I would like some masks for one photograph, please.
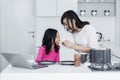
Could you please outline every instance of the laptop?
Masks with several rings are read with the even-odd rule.
[[[25,57],[20,54],[6,53],[1,53],[10,64],[14,67],[24,68],[29,69],[36,69],[48,67],[47,65],[43,65],[35,63],[36,62],[31,63],[26,60],[28,59],[23,58]]]

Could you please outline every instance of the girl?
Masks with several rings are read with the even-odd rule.
[[[60,36],[57,30],[49,28],[49,29],[46,30],[44,34],[44,36],[42,40],[42,45],[39,49],[37,57],[35,61],[38,62],[44,60],[52,61],[59,62],[59,51],[60,47],[59,44],[60,40]]]

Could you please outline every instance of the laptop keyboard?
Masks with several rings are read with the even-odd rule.
[[[45,65],[34,64],[33,66],[32,64],[32,68],[35,69],[44,68],[49,66]]]

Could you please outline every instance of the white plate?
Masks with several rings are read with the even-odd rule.
[[[56,63],[53,61],[40,61],[39,64],[47,65],[51,65]]]
[[[61,61],[60,64],[63,65],[74,65],[74,61]]]

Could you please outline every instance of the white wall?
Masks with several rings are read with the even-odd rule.
[[[0,0],[0,74],[4,68],[8,65],[8,63],[5,59],[1,54],[2,48],[2,19],[3,21],[2,15],[3,15],[2,11],[3,7],[2,4],[2,0]]]
[[[116,36],[116,40],[119,40],[115,43],[119,46],[120,46],[120,0],[117,0],[117,6],[118,4],[117,9],[117,21],[116,19],[117,24],[116,31],[117,35]]]
[[[91,21],[89,22],[95,27],[96,31],[101,32],[102,32],[105,39],[105,40],[110,39],[111,42],[114,42],[115,38],[116,30],[116,25],[117,27],[116,22],[116,17],[87,17],[85,18],[81,17],[82,21],[83,20]]]
[[[1,18],[0,19],[0,72],[3,70],[1,68],[2,64],[1,66],[2,61],[1,50],[1,41],[2,43],[1,36],[1,20],[2,22]],[[0,1],[0,17],[1,17],[1,0]]]
[[[119,22],[118,27],[119,33],[118,31],[119,36],[118,34],[119,39],[117,40],[119,40],[118,45],[120,46],[120,4],[119,6],[118,10],[119,10],[118,16],[119,14],[119,19],[118,24]],[[120,3],[120,2],[119,0],[119,5]]]

